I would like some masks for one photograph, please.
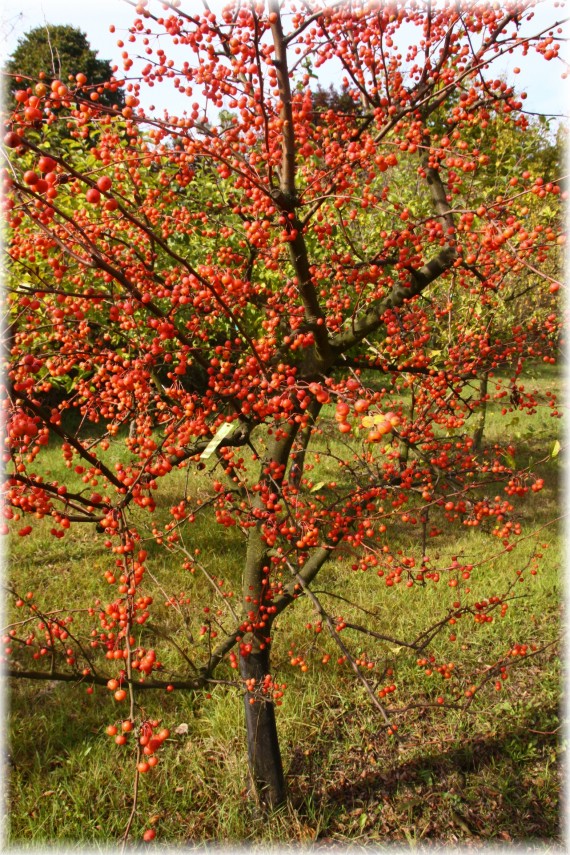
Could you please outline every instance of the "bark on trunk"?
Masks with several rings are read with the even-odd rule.
[[[472,438],[473,441],[472,450],[476,453],[480,451],[485,428],[487,408],[488,376],[488,372],[485,372],[480,379],[479,394],[479,398],[482,403],[478,417],[478,422]]]
[[[306,451],[312,436],[312,431],[322,407],[322,404],[315,400],[309,405],[309,410],[310,420],[300,434],[299,448],[291,452],[291,465],[289,473],[289,484],[296,489],[300,489],[302,479],[304,471]]]
[[[262,805],[271,808],[279,807],[285,800],[285,782],[276,725],[274,704],[266,699],[261,693],[260,689],[264,676],[269,673],[269,650],[265,649],[258,652],[253,651],[246,657],[240,656],[240,672],[243,679],[248,680],[255,677],[256,687],[253,692],[247,691],[244,697],[245,715],[247,730],[248,755],[250,772],[257,795]]]

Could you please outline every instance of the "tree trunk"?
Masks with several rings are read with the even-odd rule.
[[[271,808],[279,807],[285,800],[285,782],[276,725],[274,704],[262,695],[261,690],[263,679],[269,672],[269,649],[256,652],[252,651],[248,656],[240,656],[240,673],[244,680],[255,678],[256,684],[253,692],[247,690],[244,696],[245,716],[246,721],[249,767],[256,793],[262,805]]]
[[[300,489],[304,469],[306,452],[308,446],[311,439],[314,425],[323,405],[314,399],[309,406],[309,411],[310,419],[308,423],[301,432],[300,436],[299,447],[291,453],[291,465],[289,475],[289,484],[296,489]]]
[[[472,438],[473,443],[472,448],[475,453],[480,452],[486,422],[487,404],[488,380],[488,373],[486,370],[480,378],[479,393],[479,399],[481,403],[480,413],[479,411],[477,425]]]

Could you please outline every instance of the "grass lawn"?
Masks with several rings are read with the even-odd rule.
[[[396,684],[385,703],[398,727],[398,736],[389,736],[347,664],[337,663],[338,651],[326,632],[314,634],[314,607],[304,597],[281,616],[274,632],[274,676],[288,685],[277,715],[290,801],[269,820],[258,813],[249,793],[241,691],[221,682],[210,694],[144,692],[137,695],[147,717],[161,719],[171,732],[157,767],[140,779],[138,810],[130,833],[136,842],[151,824],[162,843],[237,842],[268,845],[288,842],[358,844],[396,842],[413,847],[421,842],[471,843],[538,841],[560,842],[560,761],[564,746],[561,738],[559,637],[562,594],[559,478],[560,456],[550,455],[561,424],[549,416],[546,391],[561,392],[558,368],[548,365],[524,380],[528,388],[536,388],[540,405],[534,417],[498,416],[499,404],[489,405],[485,443],[512,438],[523,466],[530,462],[545,481],[544,491],[526,496],[516,507],[525,537],[513,552],[503,552],[500,542],[478,529],[456,528],[434,550],[434,559],[444,568],[455,554],[475,565],[470,580],[452,589],[444,583],[423,588],[386,587],[374,572],[354,574],[347,559],[327,564],[313,587],[331,613],[353,623],[362,623],[362,608],[373,614],[375,629],[394,638],[410,641],[449,610],[468,584],[474,599],[511,591],[516,595],[505,614],[484,625],[466,617],[439,634],[429,647],[438,662],[456,662],[451,681],[417,663],[418,654],[401,644],[366,638],[346,629],[342,637],[355,653],[375,662],[379,685]],[[84,685],[12,680],[9,685],[7,750],[9,844],[104,844],[121,839],[132,804],[134,762],[131,746],[116,747],[104,729],[122,715],[110,692],[101,686],[88,695]],[[73,530],[62,541],[49,536],[50,521],[41,521],[29,537],[11,539],[6,581],[47,612],[64,602],[69,609],[110,597],[103,574],[111,565],[108,552],[88,529]],[[140,643],[150,648],[167,634],[189,654],[203,648],[193,601],[217,610],[221,601],[204,575],[181,571],[181,560],[151,546],[146,591],[156,599],[153,617],[140,631]],[[218,527],[207,508],[188,533],[211,577],[238,591],[243,543],[240,531]],[[512,666],[497,692],[495,676],[487,681],[465,710],[465,690],[485,678],[485,669],[518,643],[537,650]],[[209,496],[209,470],[202,473],[177,473],[162,511],[178,500],[181,490]],[[64,471],[56,447],[47,454],[46,475],[56,478]],[[177,648],[171,644],[162,659],[170,668],[182,667]],[[5,622],[27,619],[28,611],[14,609],[8,601]],[[314,482],[327,479],[326,455],[314,470]],[[179,613],[164,604],[164,591],[180,597]],[[307,673],[290,664],[292,650],[308,663]],[[397,530],[403,546],[418,534],[415,528]],[[235,681],[235,672],[223,664],[215,676]],[[88,617],[79,612],[73,625],[79,633]]]

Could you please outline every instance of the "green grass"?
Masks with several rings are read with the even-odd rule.
[[[360,844],[396,841],[411,847],[423,842],[465,843],[560,840],[560,667],[557,644],[560,628],[562,544],[557,525],[544,526],[558,516],[558,458],[549,457],[560,424],[542,406],[537,413],[510,425],[522,464],[531,461],[545,482],[543,493],[525,498],[516,508],[526,534],[542,529],[505,554],[498,541],[478,529],[457,529],[446,534],[432,554],[441,567],[455,554],[476,565],[469,582],[452,589],[442,582],[421,588],[388,587],[373,573],[353,573],[348,558],[329,563],[314,586],[350,599],[354,606],[323,593],[318,596],[331,613],[361,624],[361,606],[375,614],[374,626],[397,639],[411,640],[470,590],[473,601],[514,587],[515,595],[505,616],[481,627],[470,616],[457,621],[454,642],[447,627],[429,647],[439,662],[457,662],[451,681],[417,666],[417,654],[397,644],[375,641],[345,629],[343,637],[353,650],[374,660],[380,685],[395,683],[398,689],[385,700],[399,729],[397,739],[388,735],[347,665],[337,664],[338,651],[324,630],[319,636],[305,626],[316,621],[310,601],[303,598],[281,616],[274,632],[274,675],[289,686],[277,713],[290,802],[269,820],[259,814],[249,793],[242,702],[238,688],[217,684],[208,700],[202,693],[138,693],[145,715],[162,719],[172,732],[156,769],[141,777],[138,807],[130,836],[136,841],[153,824],[162,843],[237,842],[268,845],[286,842]],[[9,840],[11,844],[90,843],[100,845],[121,839],[132,803],[133,757],[130,747],[116,747],[103,730],[122,713],[106,689],[97,687],[89,696],[83,686],[13,680],[9,700]],[[42,520],[29,538],[13,540],[8,579],[23,593],[29,589],[42,610],[64,601],[71,609],[110,595],[102,574],[113,565],[108,553],[87,528],[58,541],[49,535],[50,524]],[[203,576],[180,571],[180,560],[150,545],[152,573],[169,593],[184,591],[191,598],[186,631],[160,600],[160,590],[149,576],[144,586],[157,600],[153,620],[140,631],[140,642],[150,646],[158,641],[151,628],[171,634],[192,653],[204,648],[202,642],[188,640],[203,618],[194,616],[193,603],[225,608]],[[238,591],[243,536],[235,529],[221,529],[206,510],[188,533],[190,547],[198,544],[210,573]],[[483,678],[484,669],[518,642],[546,649],[511,669],[500,693],[489,680],[467,710],[453,708],[464,701],[465,688]],[[179,497],[180,489],[207,496],[209,471],[194,474],[176,473],[162,513]],[[545,391],[560,389],[560,375],[550,366],[528,380],[545,404]],[[485,442],[505,441],[505,420],[496,416],[501,404],[489,405]],[[60,477],[64,471],[55,447],[48,454],[46,477]],[[403,548],[414,542],[415,530],[402,524],[395,530]],[[291,644],[308,662],[307,674],[289,664]],[[326,480],[329,463],[324,453],[312,480]],[[169,667],[181,665],[174,648],[161,657]],[[235,673],[223,665],[218,676],[235,680]],[[8,612],[9,619],[23,619],[22,609]],[[74,631],[80,631],[84,618],[78,613]],[[320,664],[324,653],[332,654],[328,666]],[[446,705],[437,707],[438,695],[445,695]],[[420,705],[400,715],[397,708]],[[317,445],[326,452],[326,436]]]

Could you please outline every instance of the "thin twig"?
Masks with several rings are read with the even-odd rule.
[[[391,723],[382,705],[378,700],[373,691],[369,683],[363,675],[355,661],[334,627],[334,623],[317,598],[309,588],[307,584],[300,574],[295,572],[294,568],[287,562],[292,572],[294,572],[297,580],[315,607],[320,616],[325,619],[330,634],[337,644],[349,662],[355,674],[365,689],[371,701],[381,714],[387,727],[391,727]]]

